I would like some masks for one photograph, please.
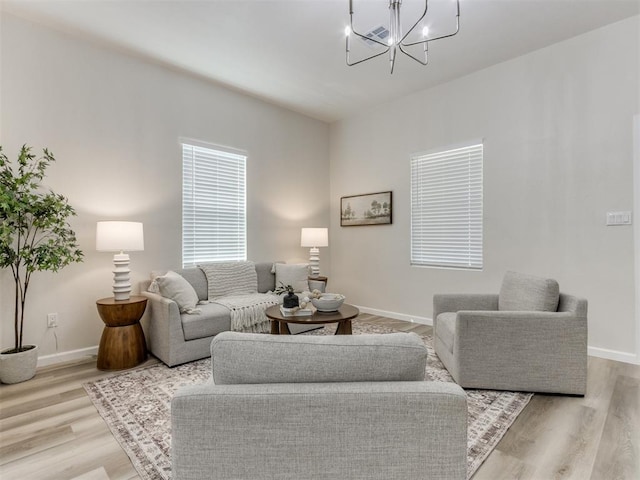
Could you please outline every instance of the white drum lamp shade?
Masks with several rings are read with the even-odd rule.
[[[120,252],[114,255],[114,278],[113,291],[115,300],[129,300],[131,289],[129,263],[129,255],[124,251],[140,251],[144,250],[143,224],[139,222],[109,221],[97,222],[96,235],[96,251]]]
[[[301,228],[301,247],[310,247],[310,255],[309,262],[311,270],[311,277],[318,277],[320,272],[319,265],[319,247],[328,247],[328,228]]]

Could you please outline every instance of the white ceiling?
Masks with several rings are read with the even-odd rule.
[[[345,66],[344,28],[348,23],[348,0],[1,0],[3,10],[86,38],[90,38],[192,73],[265,100],[325,121],[334,121],[367,107],[409,94],[640,13],[640,0],[460,0],[460,34],[435,42],[429,46],[429,65],[425,67],[402,55],[397,59],[394,74],[390,76],[388,57],[383,56],[354,67]],[[362,30],[388,24],[388,0],[354,0],[354,25]],[[409,22],[411,13],[422,5],[424,0],[403,0],[403,17]],[[447,3],[434,3],[433,10],[448,13],[437,20],[453,26],[453,15],[446,11]],[[431,0],[435,2],[453,2],[449,0]]]

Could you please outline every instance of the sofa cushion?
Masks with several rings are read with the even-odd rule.
[[[451,353],[453,353],[455,334],[455,326],[457,314],[456,312],[444,312],[439,314],[436,320],[436,330],[435,335],[438,337]]]
[[[559,299],[559,287],[558,282],[552,279],[543,278],[517,272],[507,271],[504,277],[498,300],[498,309],[508,311],[549,311],[553,312],[557,311]]]
[[[275,279],[276,287],[280,287],[282,285],[291,285],[296,293],[307,291],[309,288],[308,284],[309,268],[308,264],[303,263],[301,264],[293,264],[275,263]]]
[[[208,284],[208,299],[211,300],[229,295],[256,293],[258,284],[256,271],[254,262],[249,261],[239,261],[235,262],[218,262],[198,265],[204,272],[206,276]]]
[[[424,380],[427,357],[427,350],[420,337],[413,333],[407,333],[331,336],[319,336],[303,335],[289,336],[224,332],[214,338],[211,345],[214,384],[302,383],[333,382],[417,381]]]
[[[208,285],[206,276],[203,270],[197,267],[191,267],[175,271],[188,281],[194,288],[198,296],[198,301],[203,301],[208,299]],[[275,287],[275,270],[272,271],[273,267],[273,262],[257,262],[255,266],[257,277],[257,291],[260,293],[265,293],[269,291],[273,291]],[[164,275],[167,271],[152,271],[151,276],[152,280],[159,275]]]
[[[170,299],[176,302],[181,313],[193,313],[199,300],[196,292],[191,284],[179,274],[169,270],[165,275],[158,276],[154,279],[149,287],[150,292],[158,293],[162,296]]]
[[[274,262],[256,262],[255,266],[257,277],[257,291],[260,293],[266,293],[275,289],[275,270],[273,270]]]
[[[189,315],[185,314],[181,315],[181,319],[185,341],[214,336],[222,332],[230,330],[231,325],[230,320],[230,313],[229,309],[222,305],[215,303],[210,303],[199,305],[200,313],[195,315]]]
[[[193,287],[197,294],[200,301],[208,300],[208,288],[207,281],[206,277],[204,273],[200,268],[195,267],[191,267],[178,270],[175,271],[183,276]]]

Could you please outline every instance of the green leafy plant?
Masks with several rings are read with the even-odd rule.
[[[274,289],[274,293],[278,295],[287,292],[290,294],[294,294],[294,288],[290,285],[286,285],[282,282],[280,282],[280,286],[279,286]]]
[[[70,217],[76,215],[75,211],[68,203],[67,198],[51,191],[43,191],[41,184],[48,166],[55,160],[52,154],[45,148],[40,159],[31,153],[31,148],[23,144],[15,166],[10,162],[0,147],[0,268],[11,268],[15,285],[14,316],[15,348],[2,353],[16,353],[33,348],[29,346],[23,347],[24,318],[27,295],[32,273],[39,271],[57,271],[71,263],[82,261],[83,253],[78,247],[75,234],[66,220]]]

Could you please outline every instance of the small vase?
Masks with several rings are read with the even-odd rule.
[[[299,306],[299,300],[298,296],[293,293],[289,292],[284,298],[283,300],[283,304],[284,308],[294,308]]]
[[[6,384],[13,384],[23,382],[34,377],[36,371],[38,355],[38,347],[34,345],[25,345],[25,347],[32,347],[28,350],[17,353],[0,353],[0,382]]]

